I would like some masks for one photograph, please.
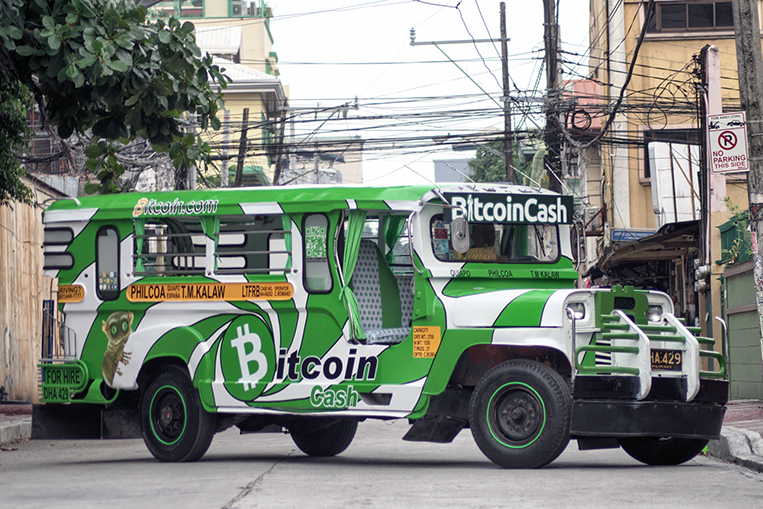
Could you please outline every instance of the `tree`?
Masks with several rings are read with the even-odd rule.
[[[502,157],[504,146],[502,140],[492,142],[478,148],[474,158],[469,161],[470,177],[477,182],[506,182],[506,171],[504,161]],[[519,145],[516,141],[513,148],[513,166],[520,171],[515,171],[516,184],[533,185],[532,181],[541,182],[542,175],[538,175],[534,172],[535,158],[532,163],[525,161],[520,154]]]
[[[85,152],[88,157],[87,167],[96,174],[101,185],[88,187],[90,192],[106,193],[120,191],[115,181],[125,170],[114,155],[120,146],[138,138],[148,140],[157,152],[168,152],[176,167],[196,164],[200,159],[209,163],[209,147],[200,137],[185,132],[184,112],[196,114],[201,129],[219,129],[220,121],[216,115],[222,104],[222,94],[215,84],[224,89],[229,81],[208,55],[201,57],[193,35],[194,25],[189,22],[182,24],[176,19],[147,21],[147,7],[136,6],[129,0],[3,0],[0,4],[0,70],[11,80],[25,85],[32,93],[46,122],[56,126],[59,136],[66,140],[73,132],[82,133],[92,129],[91,143]]]
[[[25,105],[31,101],[29,93],[20,83],[9,80],[5,75],[0,75],[0,207],[14,201],[29,202],[31,198],[31,192],[21,183],[21,177],[24,173],[15,155],[15,151],[22,150],[30,138],[30,132],[27,126],[24,111]]]

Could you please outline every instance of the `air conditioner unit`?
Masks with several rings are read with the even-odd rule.
[[[603,210],[595,206],[586,206],[583,210],[584,224],[584,228],[587,235],[603,232],[604,221],[605,219]]]
[[[232,1],[231,4],[231,14],[234,16],[241,16],[243,11],[243,2],[241,1]]]

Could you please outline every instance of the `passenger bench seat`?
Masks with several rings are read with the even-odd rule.
[[[403,315],[401,305],[401,286],[384,259],[375,242],[361,239],[357,263],[350,285],[358,302],[362,329],[366,335],[366,344],[396,344],[401,342],[411,333],[410,314],[406,311]],[[405,300],[410,302],[411,312],[413,293],[408,282],[410,298],[406,296]]]

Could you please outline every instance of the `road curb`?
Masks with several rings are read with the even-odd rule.
[[[32,421],[31,416],[25,416],[18,419],[15,419],[9,422],[0,422],[0,445],[5,445],[31,439],[31,435]]]
[[[763,439],[760,434],[755,432],[730,426],[723,426],[720,439],[710,441],[707,448],[707,454],[712,457],[731,463],[737,464],[759,472],[763,471]]]

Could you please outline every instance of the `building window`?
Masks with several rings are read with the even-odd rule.
[[[262,0],[229,0],[229,15],[232,17],[243,17],[266,18],[270,18],[272,14],[271,8]]]
[[[731,2],[660,2],[655,5],[655,14],[651,17],[648,28],[648,33],[682,32],[690,32],[714,30],[733,30],[733,19]]]
[[[158,3],[149,10],[154,17],[163,18],[168,18],[172,16],[176,18],[204,18],[204,0],[166,0]]]
[[[643,149],[644,171],[643,179],[651,179],[651,174],[649,152],[649,144],[656,141],[670,143],[696,145],[700,144],[699,135],[699,129],[665,129],[657,131],[646,131],[643,133],[644,141]]]

